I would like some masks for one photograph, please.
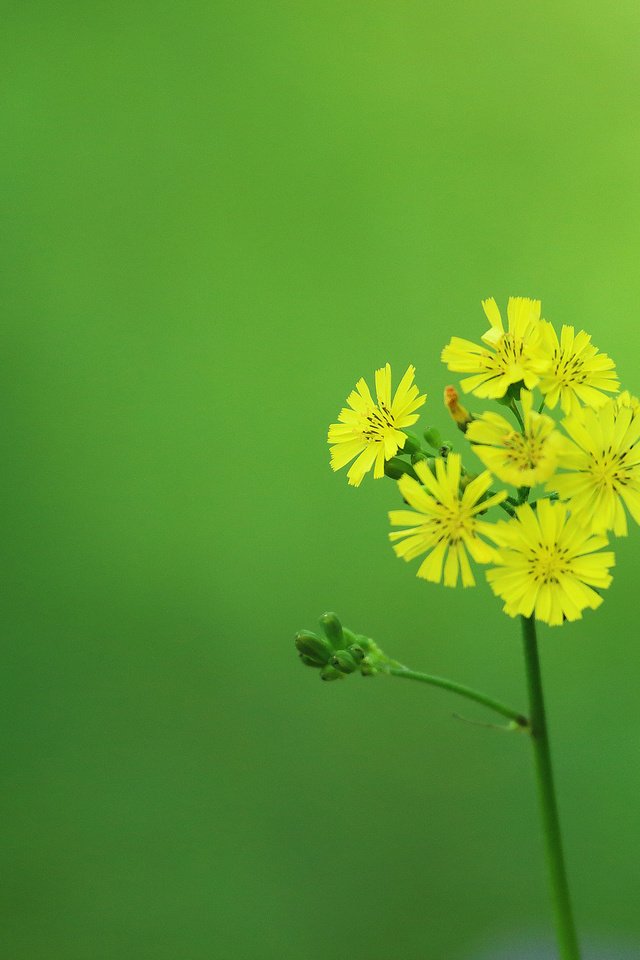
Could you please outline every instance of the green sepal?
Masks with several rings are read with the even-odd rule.
[[[524,386],[524,381],[522,379],[516,383],[510,384],[504,396],[496,399],[498,403],[504,406],[510,407],[513,400],[519,401],[521,391]]]

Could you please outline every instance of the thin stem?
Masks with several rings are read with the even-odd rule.
[[[391,661],[385,671],[392,676],[415,680],[453,692],[461,696],[479,703],[512,721],[520,727],[526,728],[530,725],[528,719],[518,711],[489,697],[482,693],[448,679],[415,671],[405,667],[395,661]]]
[[[530,710],[530,730],[534,753],[539,795],[554,909],[557,938],[562,960],[580,960],[580,951],[573,917],[567,876],[563,853],[559,815],[555,791],[543,695],[542,679],[537,645],[535,617],[521,617]]]
[[[537,412],[539,413],[537,414],[541,414],[545,406],[546,398],[543,397],[543,398]]]

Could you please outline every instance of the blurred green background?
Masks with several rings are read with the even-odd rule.
[[[391,483],[367,480],[357,492],[329,470],[325,434],[356,379],[389,360],[398,375],[410,361],[431,398],[422,421],[442,422],[440,349],[452,333],[476,339],[484,325],[481,297],[541,296],[546,318],[586,327],[637,393],[640,209],[638,104],[640,11],[636,3],[275,2],[14,2],[2,3],[2,312],[4,490],[2,851],[4,956],[13,960],[250,960],[468,960],[496,940],[548,931],[551,923],[528,743],[453,720],[452,710],[487,718],[442,693],[385,679],[323,684],[296,659],[291,636],[329,607],[413,667],[441,672],[524,706],[519,632],[485,588],[455,593],[420,582],[388,547],[386,510],[397,503]],[[637,581],[640,543],[637,530],[617,546],[618,569],[605,607],[578,625],[542,633],[542,648],[562,810],[579,925],[586,936],[640,943],[637,883],[639,836]]]

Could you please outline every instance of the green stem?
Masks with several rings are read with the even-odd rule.
[[[514,398],[512,398],[510,408],[514,414],[519,424],[522,434],[525,430],[524,422],[521,415],[516,402]]]
[[[482,693],[448,679],[415,671],[391,660],[385,671],[390,675],[397,677],[415,680],[450,691],[481,704],[513,722],[520,727],[526,728],[530,725],[528,719],[518,711],[491,698]]]
[[[573,917],[567,876],[563,853],[560,824],[554,783],[543,695],[541,671],[537,646],[535,617],[521,617],[530,710],[530,730],[534,753],[539,795],[554,909],[557,938],[562,960],[580,960],[580,951]]]

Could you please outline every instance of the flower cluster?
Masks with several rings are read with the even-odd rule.
[[[555,626],[581,617],[584,609],[598,607],[610,582],[614,556],[607,548],[607,534],[627,535],[627,515],[640,524],[640,401],[626,392],[620,393],[614,362],[592,344],[590,335],[565,324],[559,333],[541,315],[541,301],[520,297],[508,300],[506,326],[494,298],[481,303],[489,325],[478,343],[453,336],[440,357],[451,371],[466,374],[460,384],[462,391],[482,400],[497,401],[499,410],[467,410],[453,385],[445,389],[445,406],[471,452],[486,469],[479,473],[431,426],[423,432],[424,441],[405,428],[413,426],[426,399],[414,383],[415,369],[409,365],[392,399],[390,364],[375,372],[376,401],[362,378],[328,433],[334,471],[353,461],[347,475],[350,484],[358,487],[367,473],[394,478],[406,507],[389,513],[393,550],[406,561],[422,557],[417,576],[450,587],[475,585],[472,564],[489,565],[485,576],[508,616],[533,616]],[[486,513],[504,511],[502,520],[485,519]]]

